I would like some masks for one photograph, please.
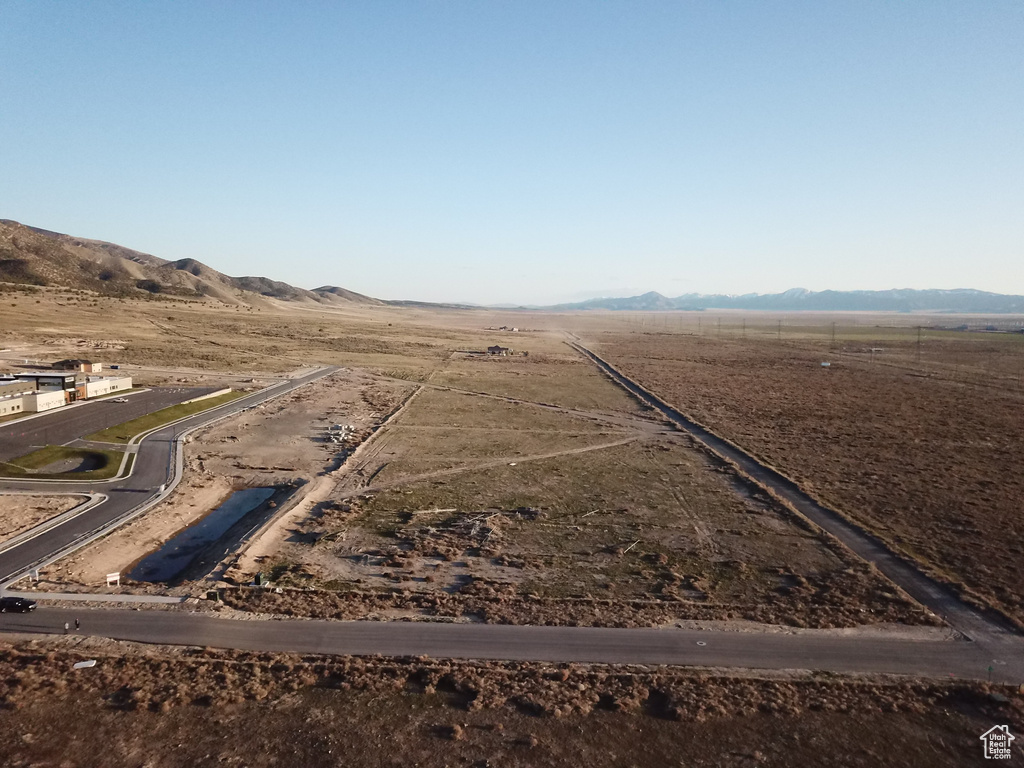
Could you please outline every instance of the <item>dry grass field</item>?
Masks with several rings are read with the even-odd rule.
[[[1015,373],[1024,353],[1024,336],[1019,334],[983,335],[936,333],[924,335],[919,349],[915,331],[904,329],[901,342],[893,329],[841,328],[834,345],[826,328],[779,340],[766,328],[748,328],[748,336],[691,335],[682,333],[606,333],[595,336],[595,348],[623,370],[685,412],[798,481],[808,491],[874,531],[948,581],[1024,622],[1024,572],[1020,567],[1024,475],[1020,471],[1020,458],[1024,453],[1024,394]]]
[[[683,619],[731,619],[819,627],[848,626],[886,622],[928,623],[930,618],[873,571],[665,425],[640,414],[634,402],[614,414],[622,392],[605,377],[589,380],[587,397],[603,411],[545,408],[568,383],[552,377],[532,383],[539,404],[426,388],[377,437],[330,499],[292,529],[292,535],[259,564],[278,584],[320,589],[281,596],[231,593],[232,605],[268,612],[354,618],[372,613],[472,618],[517,623],[625,625],[660,625]],[[431,387],[449,378],[445,367],[429,379]],[[503,390],[495,366],[491,391]]]
[[[490,357],[456,355],[430,377],[431,383],[472,391],[584,410],[606,410],[630,413],[638,413],[638,404],[622,390],[607,386],[606,380],[594,366],[571,350],[557,335],[535,334],[529,337],[521,333],[518,338],[508,343],[528,342],[532,349],[530,356]]]
[[[314,583],[373,592],[397,589],[479,597],[491,590],[516,599],[648,601],[659,608],[641,623],[658,623],[682,615],[746,617],[822,626],[926,618],[845,552],[836,550],[689,444],[665,434],[663,426],[564,344],[565,331],[576,332],[664,397],[797,479],[809,490],[930,564],[938,573],[1020,616],[1021,581],[1014,534],[1022,481],[1014,466],[1021,437],[1016,368],[1021,344],[1008,334],[959,334],[897,326],[904,318],[748,320],[733,315],[523,314],[483,310],[246,308],[188,302],[113,299],[44,289],[5,306],[2,344],[16,354],[62,357],[86,349],[155,377],[183,368],[215,375],[259,375],[330,363],[351,366],[365,374],[427,386],[339,477],[331,508],[318,504],[263,562],[299,584]],[[248,467],[290,467],[287,455],[251,459],[236,445],[230,467],[206,461],[205,471],[235,476]],[[501,509],[490,521],[509,531],[496,555],[481,551],[475,517]],[[492,358],[466,354],[496,343],[529,354]],[[448,539],[451,561],[429,563],[430,538]],[[387,565],[396,549],[424,560],[408,570]],[[488,330],[515,323],[520,333]],[[540,511],[529,521],[518,508]],[[292,438],[270,442],[281,450]]]
[[[82,295],[49,287],[27,298],[20,298],[0,308],[0,346],[30,358],[57,359],[70,353],[89,352],[100,359],[148,367],[191,368],[200,370],[281,372],[312,364],[352,365],[415,378],[425,377],[457,348],[477,348],[491,337],[484,334],[411,322],[400,311],[387,308],[319,311],[289,307],[250,309],[218,304],[162,300],[151,301]]]
[[[140,764],[160,768],[224,765],[355,765],[385,768],[458,765],[515,768],[595,766],[726,766],[732,768],[835,766],[960,767],[982,761],[978,736],[998,721],[1018,732],[1023,721],[1019,701],[1002,688],[877,680],[861,681],[699,675],[672,668],[611,668],[598,665],[482,664],[409,659],[326,658],[159,648],[75,638],[67,642],[0,647],[0,695],[5,765],[118,766]],[[86,657],[98,660],[94,668],[67,674],[72,663]]]
[[[0,308],[0,344],[9,360],[84,356],[126,364],[142,381],[259,381],[309,365],[340,364],[351,370],[207,430],[187,446],[185,479],[177,495],[125,529],[49,570],[55,588],[80,589],[106,571],[120,570],[213,506],[237,486],[304,480],[305,499],[250,554],[250,567],[227,572],[240,583],[262,568],[284,592],[226,589],[228,608],[275,615],[620,626],[696,623],[742,630],[752,622],[827,629],[888,624],[907,634],[941,631],[907,626],[935,621],[879,575],[638,405],[564,344],[566,330],[577,334],[656,392],[795,478],[812,492],[1010,612],[1020,609],[1015,534],[1022,488],[1013,460],[1022,446],[1015,341],[1005,336],[960,336],[895,328],[849,323],[833,335],[830,320],[790,322],[785,331],[724,315],[720,332],[715,317],[530,314],[378,307],[326,311],[265,307],[258,311],[182,302],[107,299],[45,289]],[[0,650],[0,718],[8,765],[396,765],[633,766],[965,765],[981,755],[977,737],[995,722],[1021,723],[1018,696],[990,697],[985,687],[817,677],[736,678],[663,669],[268,656],[156,648],[69,637]],[[321,432],[332,422],[355,423],[362,447],[342,465]],[[494,359],[464,354],[497,343],[531,354]],[[98,667],[69,675],[70,662],[97,657]],[[386,427],[374,428],[418,389]],[[486,330],[515,322],[516,335]]]

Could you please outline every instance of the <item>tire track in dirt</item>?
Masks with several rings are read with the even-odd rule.
[[[462,473],[487,469],[512,463],[519,464],[584,453],[616,447],[647,439],[644,435],[635,435],[618,440],[582,447],[526,456],[516,455],[494,459],[469,465],[403,477],[387,482],[346,490],[335,498],[349,498],[366,493],[374,492],[442,477],[447,477]]]
[[[582,418],[617,425],[621,428],[640,429],[647,431],[664,431],[669,425],[663,420],[650,420],[639,417],[598,411],[585,411],[543,402],[526,400],[506,396],[463,389],[455,387],[429,383],[429,376],[428,381],[417,383],[423,388],[450,392],[534,407],[577,418]],[[381,375],[377,375],[378,378],[399,382],[417,384],[406,379]]]

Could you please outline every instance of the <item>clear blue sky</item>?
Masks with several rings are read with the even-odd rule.
[[[114,242],[171,259],[194,257],[232,275],[261,274],[306,287],[333,284],[385,298],[495,302],[538,302],[644,292],[773,292],[796,286],[811,288],[970,287],[1024,294],[1024,3],[1020,0],[892,1],[512,2],[15,2],[0,0],[0,218]]]

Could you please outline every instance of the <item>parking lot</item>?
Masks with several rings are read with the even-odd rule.
[[[27,454],[44,445],[62,445],[74,440],[170,406],[216,391],[216,387],[163,387],[116,398],[98,399],[58,409],[33,418],[12,423],[0,428],[0,461],[6,461]],[[122,398],[127,402],[115,402]]]

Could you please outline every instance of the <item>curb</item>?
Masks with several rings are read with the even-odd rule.
[[[20,545],[80,515],[109,498],[104,494],[65,494],[75,496],[84,495],[89,496],[86,500],[73,508],[45,521],[34,527],[0,543],[0,553]],[[46,495],[44,494],[31,494],[35,495]]]
[[[155,496],[96,529],[82,535],[61,549],[31,564],[26,568],[0,582],[0,594],[6,594],[6,588],[29,575],[31,571],[51,564],[69,555],[90,543],[108,534],[157,505],[171,495],[180,481],[183,473],[183,448],[185,440],[191,433],[236,414],[229,413],[199,424],[175,436],[173,449],[175,457],[173,476]],[[275,393],[260,401],[260,404],[331,375],[331,372],[310,380],[285,392]],[[280,382],[253,394],[265,393],[272,388],[288,384],[293,382]],[[159,429],[163,429],[172,424],[166,424],[148,431],[147,435]],[[228,406],[233,403],[227,403],[210,410]],[[198,414],[194,414],[186,418],[193,418]]]

